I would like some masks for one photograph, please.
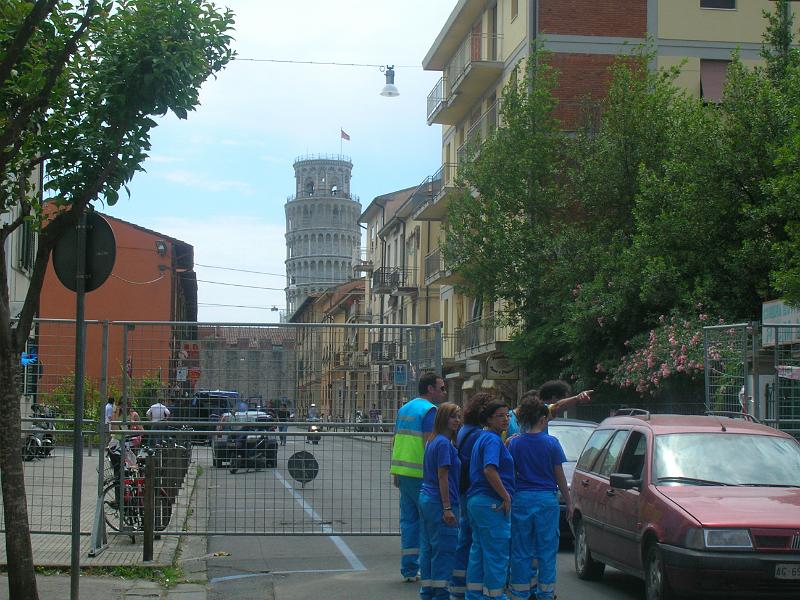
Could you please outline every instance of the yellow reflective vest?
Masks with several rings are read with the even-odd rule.
[[[422,398],[415,398],[401,407],[397,415],[395,426],[395,434],[392,452],[390,472],[393,474],[419,478],[423,478],[424,441],[423,422],[425,417],[430,410],[436,410],[436,406],[429,401]]]

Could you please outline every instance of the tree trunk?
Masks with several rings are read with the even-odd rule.
[[[9,597],[18,600],[38,600],[27,509],[22,454],[22,445],[20,399],[17,393],[19,368],[19,355],[4,343],[0,342],[0,413],[0,468],[5,526],[5,538],[8,568]]]

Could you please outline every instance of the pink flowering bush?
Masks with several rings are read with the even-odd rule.
[[[632,388],[640,394],[654,394],[662,389],[668,379],[680,376],[691,379],[701,378],[704,374],[704,355],[703,326],[710,324],[708,316],[702,313],[689,319],[676,315],[669,318],[662,315],[659,319],[660,325],[637,340],[625,342],[631,351],[623,357],[618,365],[609,371],[607,381],[623,388]],[[597,365],[596,372],[604,372],[602,365]]]

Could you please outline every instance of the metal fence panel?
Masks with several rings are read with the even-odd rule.
[[[172,454],[176,463],[171,476],[156,476],[156,529],[166,535],[398,535],[400,493],[393,487],[389,473],[391,433],[380,431],[334,431],[332,426],[310,436],[305,423],[293,423],[285,433],[234,425],[233,430],[205,432],[203,442],[191,445],[190,440],[197,439],[197,432],[163,432],[170,438],[160,453]],[[112,474],[105,482],[103,494],[103,518],[108,531],[127,535],[140,533],[143,526],[144,459],[137,466],[134,458],[121,486]],[[168,466],[167,461],[158,461],[156,472],[160,475]],[[347,424],[348,429],[363,428],[363,424]],[[191,494],[194,511],[187,510]]]
[[[145,445],[174,444],[156,451],[156,504],[164,514],[155,522],[166,533],[183,534],[188,524],[193,532],[291,535],[322,534],[397,534],[398,496],[389,481],[390,426],[400,405],[416,394],[417,380],[427,370],[442,372],[442,339],[439,325],[297,324],[238,325],[234,324],[88,322],[85,387],[84,440],[85,449],[80,533],[102,540],[102,524],[116,518],[121,532],[136,532],[141,511],[137,496],[143,479],[134,457],[131,472],[113,471],[105,450],[108,434],[103,423],[106,397],[113,396],[124,410],[114,429],[128,430],[132,437],[143,435]],[[54,450],[24,463],[31,532],[70,534],[74,406],[75,322],[67,320],[37,320],[23,358],[21,385],[25,438],[41,435],[33,408],[46,405],[52,412]],[[276,454],[276,467],[232,473],[229,466],[215,467],[215,428],[222,413],[239,410],[297,420],[318,417],[323,428],[321,444],[310,444],[304,426],[287,424],[286,443]],[[313,448],[320,473],[304,485],[291,477],[289,449]],[[162,424],[148,422],[148,408],[162,402],[173,413],[167,422],[174,428],[203,416],[193,432],[167,431]],[[187,500],[191,493],[213,516],[209,523],[192,522]],[[219,402],[203,412],[199,392],[216,393]],[[128,429],[137,418],[142,422],[145,432]],[[285,403],[288,417],[280,410]]]
[[[706,384],[706,410],[721,411],[743,412],[743,399],[751,395],[749,388],[750,384],[748,377],[748,354],[751,350],[753,330],[750,324],[741,323],[739,324],[704,327],[705,372]]]
[[[800,325],[774,325],[764,324],[762,337],[766,342],[773,355],[774,373],[773,383],[766,386],[766,396],[765,401],[767,422],[800,438]]]

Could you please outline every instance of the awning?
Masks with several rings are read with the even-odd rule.
[[[778,377],[791,380],[800,381],[800,366],[779,365],[777,368],[777,373]]]

